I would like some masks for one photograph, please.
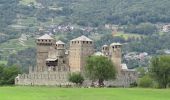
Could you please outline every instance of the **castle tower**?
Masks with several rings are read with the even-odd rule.
[[[58,69],[61,70],[66,71],[68,66],[68,60],[65,53],[66,51],[65,43],[59,40],[59,41],[56,42],[56,46],[55,47],[57,51],[58,65]]]
[[[104,55],[104,56],[108,57],[109,55],[109,46],[107,45],[103,45],[102,48],[102,52]]]
[[[59,41],[56,42],[55,48],[57,51],[57,55],[61,57],[64,57],[65,55],[65,43],[59,40]]]
[[[85,36],[80,36],[82,37],[79,37],[70,41],[70,45],[69,58],[70,71],[73,72],[83,72],[86,62],[86,58],[94,53],[93,42],[93,41]]]
[[[64,43],[61,41],[57,41],[53,47],[50,47],[50,50],[48,54],[48,59],[46,59],[46,64],[48,68],[48,71],[60,71],[65,69],[66,65],[66,61],[65,48],[65,43]]]
[[[110,55],[111,61],[115,64],[116,68],[116,69],[118,73],[119,74],[121,70],[121,60],[122,56],[121,49],[122,45],[119,43],[112,43],[110,46],[110,50],[109,48],[110,52]]]
[[[52,37],[47,34],[46,34],[42,36],[38,38],[37,38],[36,42],[37,46],[37,66],[36,71],[41,72],[39,71],[43,71],[47,69],[46,66],[46,60],[48,57],[48,53],[51,47],[54,45],[55,41]]]

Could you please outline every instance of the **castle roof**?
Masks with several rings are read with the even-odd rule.
[[[44,34],[44,35],[36,39],[53,39],[50,35],[46,34]]]
[[[59,40],[59,41],[56,42],[56,44],[65,44],[65,43]]]
[[[92,41],[92,40],[83,35],[79,37],[72,40],[70,41]]]
[[[101,47],[108,47],[108,45],[104,45]]]
[[[112,43],[111,46],[119,45],[120,46],[123,44],[119,43]]]
[[[93,54],[96,56],[103,56],[105,55],[101,52],[97,52]]]

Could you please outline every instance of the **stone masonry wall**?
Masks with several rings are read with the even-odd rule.
[[[17,85],[64,85],[73,84],[69,82],[68,83],[68,78],[69,72],[32,72],[34,73],[24,74],[19,74],[17,78],[16,76],[15,83]]]

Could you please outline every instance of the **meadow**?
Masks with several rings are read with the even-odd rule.
[[[132,88],[66,88],[48,87],[18,87],[20,86],[13,87],[9,87],[5,86],[7,87],[0,87],[0,100],[170,100],[170,89],[150,89]]]

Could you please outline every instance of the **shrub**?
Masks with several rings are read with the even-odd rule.
[[[146,87],[144,88],[152,87],[153,86],[153,82],[152,78],[148,75],[143,76],[140,80],[139,78],[139,84],[138,82],[139,87]]]
[[[77,84],[77,85],[80,84],[81,86],[82,82],[83,84],[84,78],[80,73],[72,73],[71,75],[70,73],[69,80],[69,81]]]

